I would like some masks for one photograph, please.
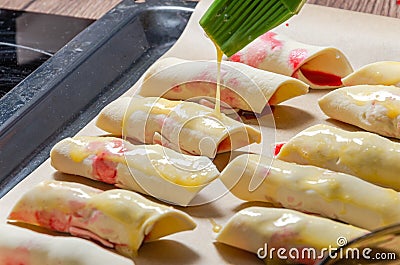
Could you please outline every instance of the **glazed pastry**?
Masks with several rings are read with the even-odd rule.
[[[319,105],[321,109],[327,116],[359,127],[365,130],[390,137],[400,138],[400,88],[393,86],[371,85],[358,85],[356,86],[346,87],[335,90],[322,97],[319,101]]]
[[[308,93],[308,86],[304,83],[296,79],[266,71],[262,71],[246,65],[234,62],[223,62],[221,65],[221,101],[233,109],[240,109],[257,113],[261,113],[267,105],[275,105],[291,98]],[[217,65],[215,61],[191,61],[175,58],[166,58],[158,61],[146,72],[139,94],[143,96],[150,97],[160,96],[164,98],[176,100],[183,100],[204,98],[214,99],[216,94]]]
[[[11,225],[0,224],[0,264],[7,265],[94,265],[108,265],[112,264],[127,265],[134,265],[133,261],[116,254],[110,251],[106,251],[94,243],[78,238],[58,236],[60,237],[43,234]]]
[[[278,259],[277,256],[269,256],[271,248],[277,249],[282,248],[286,250],[286,256],[289,256],[289,250],[297,249],[299,252],[291,252],[293,255],[290,261],[302,264],[313,264],[319,259],[323,257],[322,249],[334,248],[339,246],[339,240],[349,241],[356,238],[367,234],[369,231],[324,218],[310,215],[291,210],[275,208],[257,207],[250,207],[240,211],[234,215],[217,235],[216,241],[222,243],[242,249],[256,254],[261,258]],[[304,258],[299,255],[296,258],[296,253],[302,253],[303,248],[312,249],[316,251],[305,252]],[[277,255],[276,251],[271,255]]]
[[[395,85],[400,83],[400,62],[390,61],[383,61],[369,64],[362,67],[356,71],[342,79],[342,81],[345,86],[364,85]]]
[[[277,157],[278,159],[299,164],[307,164],[353,175],[372,183],[400,191],[400,143],[396,143],[375,134],[366,132],[349,132],[341,129],[326,125],[315,125],[301,132],[288,141],[281,149]]]
[[[233,150],[254,143],[260,143],[261,139],[261,133],[255,128],[232,119],[221,113],[215,113],[214,110],[196,103],[177,101],[172,101],[165,99],[152,97],[146,98],[132,97],[134,98],[124,97],[116,100],[107,106],[101,111],[96,124],[100,129],[113,134],[131,138],[142,143],[157,143],[171,147],[176,147],[180,151],[196,155],[203,155],[209,157],[214,157],[217,153],[221,153]],[[159,137],[153,138],[159,133]],[[158,143],[156,139],[160,139]]]
[[[256,68],[298,78],[306,83],[312,88],[332,88],[341,87],[342,83],[341,79],[353,72],[351,65],[343,53],[338,49],[331,47],[322,47],[314,46],[297,42],[283,35],[271,31],[262,35],[255,40],[243,49],[229,58],[228,60],[247,64]]]
[[[117,252],[130,257],[134,256],[143,242],[152,241],[167,235],[182,231],[195,229],[196,225],[190,216],[178,210],[151,201],[133,192],[119,189],[103,191],[77,183],[54,181],[47,181],[39,184],[27,192],[16,204],[8,217],[9,221],[27,223],[56,231],[69,233],[73,235],[94,240],[109,248],[115,248]]]
[[[151,195],[159,199],[183,206],[188,205],[198,192],[219,176],[219,171],[209,158],[201,156],[192,156],[181,154],[160,145],[133,145],[121,139],[113,137],[75,137],[62,140],[53,147],[50,154],[52,167],[62,172],[77,175],[115,185],[119,187]]]
[[[243,154],[231,161],[221,174],[221,180],[236,197],[248,201],[263,201],[287,208],[315,214],[343,221],[355,226],[371,230],[400,222],[400,194],[394,190],[380,187],[367,182],[353,176],[324,169],[313,166],[298,165],[254,154]],[[256,182],[257,185],[253,186],[252,182]]]

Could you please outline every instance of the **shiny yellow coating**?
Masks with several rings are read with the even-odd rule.
[[[341,80],[345,86],[360,85],[397,85],[400,81],[400,62],[392,61],[384,61],[380,62],[377,62],[366,65],[346,77]]]

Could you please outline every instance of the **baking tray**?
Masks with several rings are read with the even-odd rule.
[[[79,33],[95,21],[90,19],[25,11],[19,11],[1,8],[0,14],[0,99],[2,97],[58,51],[70,41]],[[0,112],[0,125],[4,122],[3,118],[4,114]],[[25,102],[29,100],[25,98]]]
[[[82,32],[27,78],[4,97],[0,101],[0,198],[31,172],[48,157],[50,148],[61,139],[75,134],[96,115],[101,108],[119,96],[135,83],[148,67],[174,44],[184,29],[197,2],[149,0],[144,3],[136,3],[131,0],[125,0]]]

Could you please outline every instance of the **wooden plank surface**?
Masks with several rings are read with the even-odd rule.
[[[122,0],[34,0],[25,10],[33,11],[64,15],[80,17],[87,18],[97,19],[103,15],[111,9]]]
[[[370,13],[380,15],[400,18],[400,4],[398,0],[308,0],[307,3],[313,4],[317,4],[332,7],[343,9],[351,10],[361,12]]]
[[[73,16],[96,19],[100,17],[122,0],[0,0],[0,8],[5,8],[40,12]],[[308,3],[356,11],[380,15],[400,18],[400,4],[397,4],[398,0],[307,0]]]
[[[0,8],[14,9],[19,10],[23,10],[29,5],[31,1],[35,1],[33,0],[22,0],[18,1],[12,0],[0,0]]]

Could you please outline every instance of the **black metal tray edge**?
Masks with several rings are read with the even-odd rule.
[[[0,127],[0,198],[4,195],[48,158],[51,147],[61,139],[74,135],[96,116],[100,109],[121,95],[133,85],[153,62],[168,50],[179,37],[187,23],[197,3],[192,1],[174,0],[167,1],[157,0],[148,0],[144,3],[136,3],[132,0],[124,0],[109,12],[78,35],[50,59],[35,71],[3,98],[0,110],[3,116],[9,116]],[[164,25],[165,20],[157,17],[164,12],[173,20],[171,25]],[[141,25],[143,29],[133,33],[127,29]],[[133,44],[135,48],[127,52],[125,45]],[[171,36],[159,36],[167,30],[171,30]],[[149,28],[155,32],[146,32]],[[108,54],[112,48],[113,54]],[[129,56],[137,57],[132,60]]]

